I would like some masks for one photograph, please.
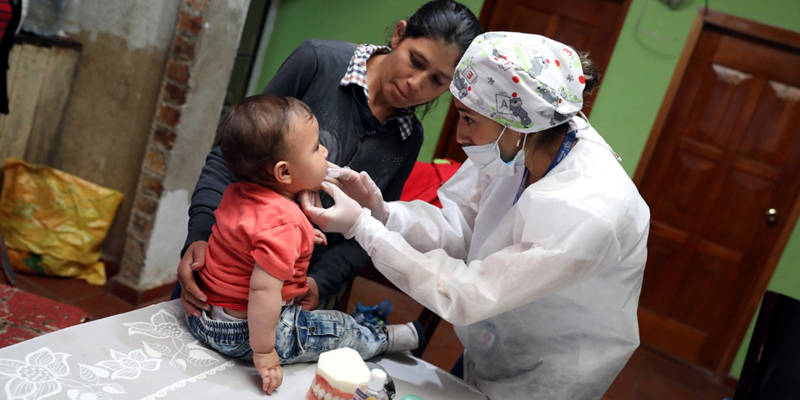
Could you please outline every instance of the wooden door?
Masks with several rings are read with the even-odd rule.
[[[642,342],[724,377],[797,218],[800,178],[800,34],[709,11],[705,17],[700,14],[678,67],[634,179],[651,210],[651,228],[648,246],[649,251],[639,309]]]
[[[568,45],[579,51],[591,52],[591,57],[601,74],[601,79],[608,63],[631,0],[576,0],[564,1],[542,0],[486,0],[481,12],[480,21],[485,31],[511,31],[540,34]],[[448,158],[460,161],[466,160],[466,155],[455,140],[457,121],[457,113],[451,104],[435,154],[436,158]],[[584,114],[590,115],[590,105],[595,96],[591,95],[585,100]]]

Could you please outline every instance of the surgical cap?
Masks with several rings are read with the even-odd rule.
[[[512,32],[489,32],[475,38],[457,65],[450,87],[451,93],[467,107],[501,124],[523,133],[538,132],[567,122],[582,109],[582,97],[585,81],[580,58],[575,50],[563,44],[543,36]]]

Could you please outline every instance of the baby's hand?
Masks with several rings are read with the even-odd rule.
[[[269,395],[282,384],[283,374],[280,364],[280,360],[276,352],[274,350],[268,353],[253,352],[253,361],[258,372],[262,379],[262,389]]]
[[[328,242],[326,236],[323,232],[318,229],[314,229],[315,236],[314,240],[314,244],[316,245],[320,245],[321,244],[327,246]]]

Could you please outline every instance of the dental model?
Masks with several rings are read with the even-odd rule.
[[[323,353],[319,357],[313,382],[306,395],[306,400],[348,400],[352,399],[359,384],[367,381],[370,376],[370,371],[356,350],[348,348],[341,348]]]

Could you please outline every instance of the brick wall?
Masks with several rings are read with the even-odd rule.
[[[163,183],[176,136],[176,128],[180,121],[183,107],[187,99],[191,72],[196,60],[195,52],[198,36],[203,28],[207,5],[207,0],[182,0],[175,32],[155,115],[152,125],[146,152],[142,165],[130,220],[127,230],[127,238],[118,276],[112,286],[112,292],[135,305],[146,302],[169,293],[173,284],[169,284],[143,291],[137,290],[132,282],[138,282],[143,268],[159,203],[163,190]]]

